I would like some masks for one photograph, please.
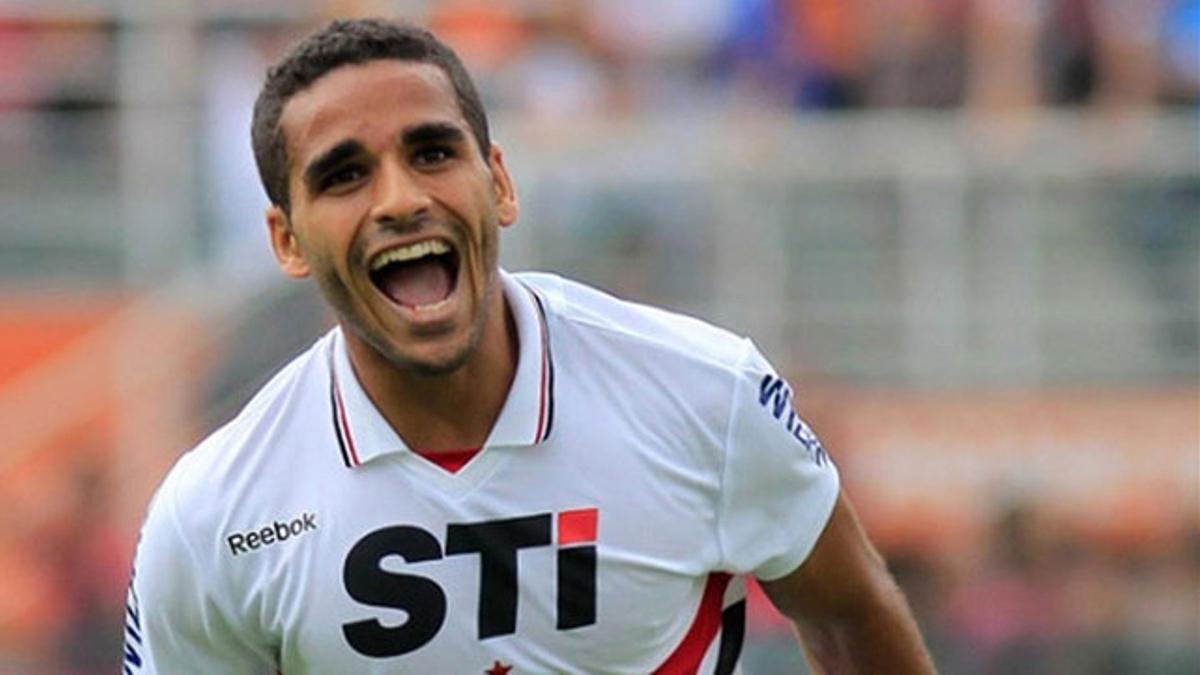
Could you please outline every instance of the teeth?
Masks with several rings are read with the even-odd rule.
[[[396,262],[402,262],[416,259],[430,255],[438,255],[450,252],[450,248],[444,241],[433,239],[435,240],[426,240],[409,245],[388,250],[375,257],[370,266],[372,272],[376,271],[389,264]]]
[[[451,302],[451,298],[446,298],[435,303],[427,305],[421,305],[413,306],[412,309],[418,312],[426,312],[438,310],[446,306]]]

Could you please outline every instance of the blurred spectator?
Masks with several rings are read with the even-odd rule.
[[[968,102],[988,115],[1030,113],[1040,99],[1037,80],[1037,46],[1048,9],[1044,0],[976,0],[971,6],[968,34],[969,48],[969,80]]]
[[[66,675],[97,675],[110,672],[121,647],[122,635],[113,628],[123,614],[126,583],[131,563],[133,542],[126,532],[116,527],[111,516],[112,496],[106,461],[93,453],[90,462],[76,465],[67,506],[61,518],[39,538],[47,569],[53,577],[55,587],[69,600],[52,654],[59,674]],[[101,659],[98,655],[112,655],[111,660]]]
[[[524,13],[515,4],[482,0],[447,0],[435,5],[428,20],[430,29],[451,45],[471,69],[480,71],[484,80],[511,60],[529,40],[529,24],[553,10],[546,9]],[[560,7],[570,7],[565,2]]]
[[[9,110],[43,98],[43,94],[36,85],[38,74],[34,67],[33,46],[37,34],[19,21],[11,19],[0,19],[0,110]]]
[[[957,646],[954,665],[958,671],[984,674],[1053,672],[1052,662],[1058,651],[1053,647],[1061,642],[1066,632],[1065,612],[1057,583],[1053,534],[1035,512],[1024,506],[1016,506],[1003,515],[986,543],[987,556],[971,566],[972,575],[954,594],[946,608]]]
[[[111,109],[115,104],[115,37],[104,25],[82,22],[74,25],[68,24],[60,29],[42,32],[38,53],[38,69],[43,75],[47,94],[39,103],[39,107],[48,112],[43,146],[61,160],[76,161],[93,159],[107,150],[113,138],[105,134],[96,134],[106,126],[96,123],[98,117],[87,113]]]
[[[871,21],[866,40],[870,50],[870,67],[867,103],[874,106],[947,107],[959,105],[963,102],[964,60],[965,41],[975,36],[966,34],[966,11],[969,0],[864,0],[864,11]]]
[[[628,101],[635,109],[668,110],[684,113],[696,105],[704,105],[712,93],[707,85],[705,68],[713,47],[727,31],[735,0],[660,0],[650,4],[637,0],[599,0],[585,3],[587,20],[612,61],[616,63],[621,98]]]
[[[114,33],[103,22],[83,20],[64,20],[42,24],[7,20],[0,16],[0,85],[0,112],[8,112],[4,121],[12,126],[3,137],[4,147],[23,154],[27,166],[37,166],[52,161],[67,167],[98,159],[112,147],[112,128],[110,116],[93,114],[108,111],[115,105]],[[32,109],[40,114],[34,118],[10,113]]]
[[[1177,547],[1136,549],[1119,547],[1119,543],[1087,538],[1055,524],[1033,505],[1017,504],[1001,514],[984,543],[988,552],[982,561],[965,561],[957,579],[948,576],[953,588],[944,607],[920,606],[921,593],[913,597],[919,614],[936,623],[930,632],[933,649],[946,672],[1004,675],[1027,675],[1031,673],[1155,673],[1159,675],[1195,673],[1200,665],[1200,646],[1195,642],[1200,616],[1195,603],[1200,586],[1195,554],[1180,540]],[[898,576],[906,587],[940,583],[937,578]]]
[[[112,672],[112,664],[119,658],[125,589],[135,540],[127,525],[114,520],[112,511],[111,458],[89,445],[64,455],[72,461],[40,462],[2,476],[11,506],[0,523],[0,568],[6,591],[0,595],[0,672],[87,675]]]
[[[1159,64],[1156,46],[1166,0],[1092,0],[1091,4],[1096,30],[1095,58],[1099,77],[1095,94],[1096,103],[1118,112],[1134,109],[1145,109],[1155,102],[1159,89]]]
[[[1162,60],[1162,86],[1164,99],[1169,102],[1195,104],[1200,98],[1200,0],[1173,0],[1164,14],[1164,24],[1161,36],[1160,56]]]
[[[723,50],[717,55],[718,71],[730,77],[736,92],[779,105],[807,108],[845,108],[859,103],[862,65],[859,2],[836,3],[796,0],[761,0],[736,3]]]
[[[623,105],[617,87],[618,64],[613,53],[594,31],[582,6],[576,3],[562,3],[547,6],[527,16],[521,42],[509,44],[513,51],[491,62],[499,67],[493,78],[481,77],[485,97],[516,112],[532,125],[569,121],[581,117],[593,117],[617,112]]]

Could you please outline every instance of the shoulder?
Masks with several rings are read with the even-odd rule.
[[[300,424],[285,424],[290,417],[299,420],[318,418],[315,409],[328,398],[321,395],[323,382],[328,383],[327,355],[332,334],[321,339],[278,371],[234,417],[180,457],[160,485],[147,514],[146,529],[162,528],[169,520],[184,538],[204,531],[219,529],[238,505],[259,491],[255,489],[271,464],[285,460],[272,450],[288,444],[287,434],[296,434]]]
[[[635,420],[632,427],[662,439],[658,452],[669,452],[683,465],[707,467],[717,474],[723,466],[740,408],[755,404],[764,361],[749,339],[699,319],[648,305],[626,301],[585,285],[550,275],[530,275],[520,277],[544,302],[557,390],[564,420],[586,418]]]
[[[535,291],[544,304],[548,322],[576,339],[582,339],[596,348],[608,348],[628,359],[643,355],[652,359],[681,360],[703,370],[732,375],[739,371],[751,360],[754,347],[747,338],[698,318],[646,304],[621,299],[596,288],[552,274],[540,273],[516,274],[517,279]]]

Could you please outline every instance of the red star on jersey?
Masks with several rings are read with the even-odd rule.
[[[497,660],[493,664],[491,668],[485,671],[485,675],[508,675],[512,669],[512,666],[505,665]]]

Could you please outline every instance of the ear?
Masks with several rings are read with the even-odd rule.
[[[516,221],[519,211],[519,206],[514,184],[504,164],[502,149],[494,143],[489,150],[488,161],[493,179],[493,187],[496,200],[496,209],[499,226],[506,227],[511,225]]]
[[[278,264],[285,274],[293,278],[299,279],[309,276],[310,270],[299,243],[293,230],[288,214],[279,205],[271,205],[266,212],[266,220],[269,232],[272,248]]]

